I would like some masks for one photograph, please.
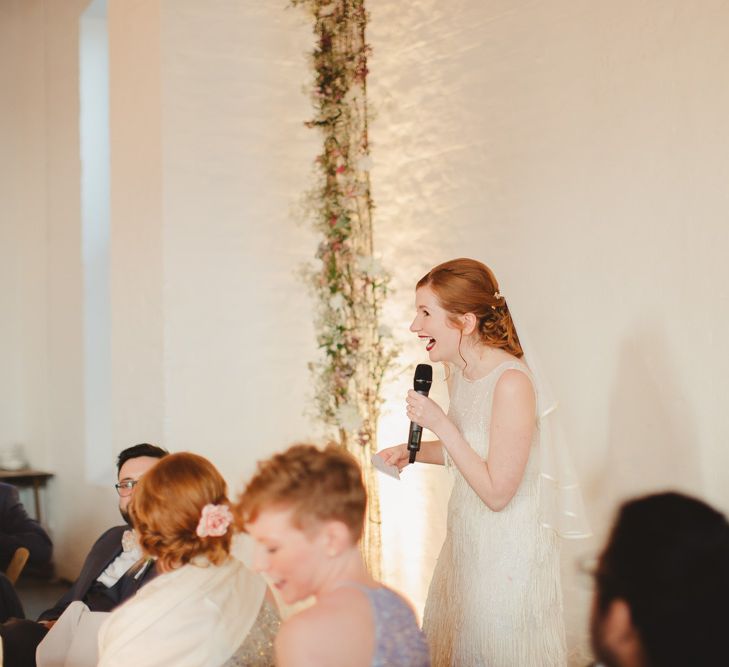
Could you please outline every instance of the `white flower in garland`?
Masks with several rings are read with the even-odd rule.
[[[354,432],[359,431],[363,424],[363,420],[359,413],[358,409],[354,405],[348,404],[343,404],[338,407],[336,413],[336,419],[341,428],[349,432]]]
[[[384,278],[387,274],[385,270],[377,259],[371,256],[358,255],[356,259],[356,266],[358,271],[372,280],[376,280],[379,278]]]
[[[361,171],[370,171],[374,165],[374,163],[370,155],[366,155],[357,160],[356,165],[357,169]]]
[[[381,338],[393,338],[393,331],[391,327],[385,324],[381,324],[378,328],[378,333]]]
[[[329,308],[333,311],[339,311],[345,308],[346,302],[344,298],[341,293],[334,293],[329,300]]]
[[[331,4],[326,5],[322,4],[319,9],[319,16],[322,17],[331,16],[336,10],[336,5],[333,1]]]

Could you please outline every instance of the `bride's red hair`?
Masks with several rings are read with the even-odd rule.
[[[433,291],[441,305],[450,315],[451,322],[460,328],[457,316],[472,312],[478,320],[477,330],[480,341],[486,345],[503,349],[519,358],[523,356],[521,345],[505,299],[500,294],[497,280],[489,267],[474,259],[460,258],[445,262],[433,268],[418,281],[416,288],[427,287]]]

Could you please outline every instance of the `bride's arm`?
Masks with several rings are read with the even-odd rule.
[[[417,455],[417,462],[439,465],[445,465],[445,460],[443,449],[443,443],[439,440],[421,442],[420,449]],[[409,450],[407,450],[407,443],[403,443],[398,445],[386,448],[376,453],[389,465],[396,465],[401,471],[409,462]],[[449,394],[449,396],[452,388],[453,368],[450,364],[444,361],[445,373],[445,378]]]
[[[444,465],[444,458],[441,440],[421,442],[420,449],[417,455],[417,462]],[[384,461],[387,465],[396,465],[401,471],[409,462],[409,452],[407,448],[407,444],[403,443],[398,445],[381,450],[377,453]]]
[[[525,374],[517,370],[507,370],[499,379],[494,390],[488,457],[486,462],[474,451],[455,425],[432,400],[412,392],[408,401],[412,409],[411,418],[438,435],[441,442],[467,482],[487,506],[495,511],[500,511],[507,505],[516,492],[522,479],[527,462],[535,423],[536,401],[532,384]]]

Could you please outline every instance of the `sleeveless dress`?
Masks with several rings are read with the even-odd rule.
[[[448,507],[447,531],[430,586],[425,608],[423,628],[429,642],[434,667],[563,667],[567,664],[557,536],[552,530],[542,527],[538,520],[539,482],[538,429],[535,429],[524,477],[515,495],[502,511],[492,511],[473,491],[444,450],[446,465],[455,479]],[[474,450],[485,460],[488,455],[493,392],[499,378],[509,369],[518,369],[531,377],[526,366],[518,361],[506,361],[475,382],[465,379],[459,369],[452,369],[451,395],[448,415]]]
[[[343,585],[362,591],[368,598],[372,607],[375,630],[375,647],[371,667],[430,667],[431,664],[426,640],[417,623],[415,615],[409,604],[397,593],[386,587],[371,588],[351,581]]]

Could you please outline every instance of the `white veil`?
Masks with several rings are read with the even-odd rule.
[[[523,359],[530,371],[534,380],[537,399],[537,424],[539,431],[540,483],[539,518],[542,525],[552,529],[561,537],[573,539],[586,538],[592,534],[588,523],[578,479],[573,466],[558,411],[559,403],[546,377],[537,354],[524,326],[517,320],[511,300],[507,300],[507,306],[513,322],[524,354]]]

